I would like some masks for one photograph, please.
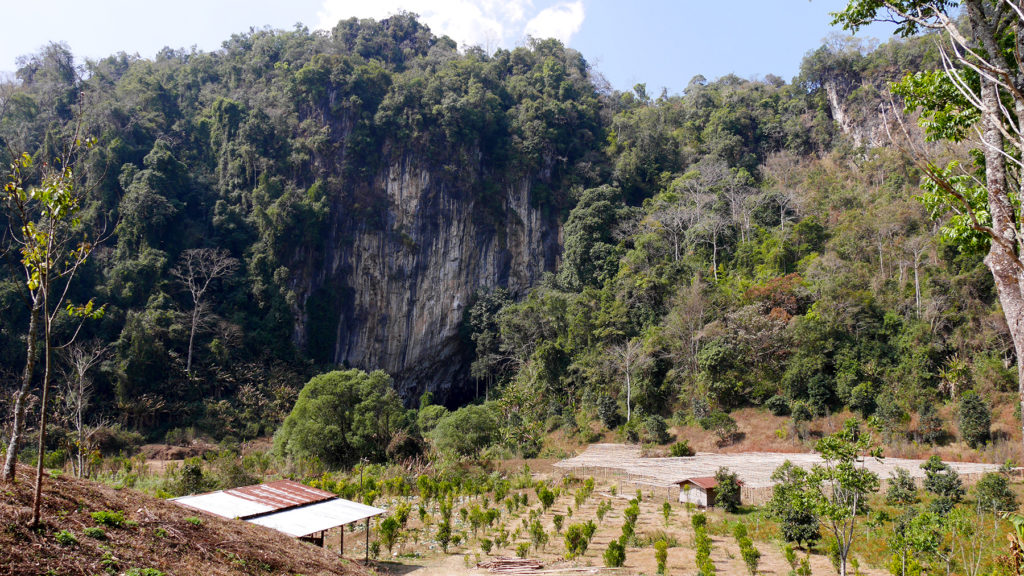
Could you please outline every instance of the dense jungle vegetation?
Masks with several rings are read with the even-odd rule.
[[[552,430],[592,441],[606,427],[630,441],[666,441],[666,424],[698,424],[731,439],[734,409],[754,407],[792,418],[794,434],[802,435],[801,423],[846,409],[874,417],[886,438],[942,443],[956,438],[938,414],[944,403],[970,406],[959,412],[987,423],[964,441],[982,447],[989,439],[990,408],[1016,388],[1013,349],[982,260],[984,245],[966,249],[943,237],[916,196],[922,175],[879,132],[877,110],[887,83],[911,71],[940,67],[933,43],[922,36],[873,44],[838,37],[806,55],[797,79],[693,78],[682,94],[650,94],[642,83],[629,92],[610,90],[580,54],[551,39],[511,50],[459,52],[449,38],[438,38],[409,14],[380,21],[343,20],[330,32],[255,30],[231,37],[216,53],[165,50],[152,61],[121,53],[77,67],[70,49],[57,43],[25,58],[14,82],[0,91],[0,134],[6,154],[28,152],[39,166],[56,155],[74,128],[97,140],[73,166],[87,197],[80,221],[106,234],[71,287],[71,299],[106,305],[101,319],[86,321],[76,341],[104,353],[89,377],[93,383],[83,421],[103,426],[94,447],[115,452],[129,443],[205,435],[234,442],[271,434],[283,423],[277,446],[293,456],[315,455],[333,465],[418,454],[429,443],[446,453],[472,455],[487,447],[535,456]],[[452,188],[485,200],[504,182],[529,176],[535,205],[563,220],[564,247],[559,269],[526,294],[512,294],[497,285],[466,308],[464,332],[480,403],[406,410],[382,373],[334,372],[314,333],[305,346],[296,346],[293,274],[331,218],[349,218],[382,228],[380,199],[366,183],[378,170],[411,155],[431,165]],[[0,283],[0,364],[12,389],[25,363],[28,315],[16,251],[7,251]],[[226,268],[199,299],[188,287],[188,260],[215,252]],[[328,418],[332,433],[300,432],[309,413]],[[74,402],[61,402],[63,429],[73,429]],[[69,432],[52,440],[68,456],[76,450]],[[387,417],[371,422],[349,413],[355,405]],[[55,330],[69,336],[76,323],[64,320]]]

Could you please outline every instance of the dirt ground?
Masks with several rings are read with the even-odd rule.
[[[532,550],[528,557],[544,563],[544,574],[583,574],[652,575],[657,572],[653,546],[627,547],[625,567],[613,570],[603,568],[603,554],[610,541],[619,538],[629,496],[610,494],[611,484],[599,482],[596,492],[569,518],[568,508],[575,507],[574,490],[566,490],[540,518],[549,534],[549,543],[540,551]],[[425,530],[417,517],[415,504],[409,522],[408,534],[419,534],[418,544],[411,539],[397,546],[390,561],[378,563],[379,569],[398,575],[411,574],[416,576],[469,575],[489,574],[488,570],[476,568],[476,563],[498,556],[514,557],[516,544],[530,539],[524,527],[519,537],[504,548],[492,550],[489,556],[484,554],[468,526],[462,524],[458,511],[460,504],[456,503],[453,518],[453,531],[466,533],[468,542],[449,548],[449,554],[443,554],[430,537],[434,534],[437,510],[435,506],[430,509],[435,521]],[[667,527],[662,512],[663,499],[647,499],[641,503],[636,532],[639,539],[664,537],[679,543],[668,550],[668,575],[696,574],[696,566],[693,548],[694,535],[690,522],[690,511],[677,502],[672,504],[672,511]],[[712,510],[709,515],[713,545],[712,559],[719,574],[728,575],[748,574],[737,543],[732,534],[724,535],[723,514]],[[611,501],[612,509],[600,524],[586,554],[572,561],[565,560],[564,530],[569,524],[589,520],[597,521],[596,508],[601,501]],[[758,539],[758,527],[752,519],[747,526],[762,556],[758,574],[784,576],[791,570],[778,543]],[[531,510],[540,509],[533,491],[528,490],[531,505],[510,516],[502,506],[502,519],[511,533],[516,527],[524,526]],[[364,533],[346,533],[346,558],[361,558],[365,552]],[[822,556],[811,556],[813,574],[823,575],[836,573],[830,561]],[[867,568],[862,560],[860,573],[866,576],[882,576],[887,571]],[[556,514],[565,516],[562,534],[555,534],[553,519]],[[338,536],[334,531],[327,538],[329,548],[336,549]],[[417,551],[421,556],[414,559],[401,554]],[[469,500],[461,503],[470,507],[483,501]],[[389,509],[392,504],[379,502]],[[382,550],[382,559],[388,554]]]

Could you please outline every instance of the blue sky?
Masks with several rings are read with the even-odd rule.
[[[829,12],[841,9],[846,0],[629,0],[177,0],[169,3],[132,0],[49,0],[43,3],[17,2],[2,8],[7,25],[0,49],[0,72],[13,72],[18,55],[34,53],[49,41],[66,41],[79,58],[98,58],[121,50],[150,58],[163,47],[216,50],[231,34],[262,26],[289,29],[299,22],[313,29],[328,28],[339,19],[352,16],[381,18],[402,9],[418,13],[436,33],[446,33],[464,45],[480,45],[488,49],[521,45],[526,35],[557,37],[580,51],[615,88],[625,90],[642,81],[653,96],[664,86],[671,93],[680,92],[694,75],[701,74],[710,79],[731,73],[744,77],[759,77],[771,73],[790,81],[798,72],[801,57],[837,29],[831,28]],[[877,24],[857,35],[885,39],[892,28]]]

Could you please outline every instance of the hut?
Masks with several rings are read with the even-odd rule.
[[[341,551],[344,551],[344,526],[362,520],[366,521],[367,550],[369,546],[369,518],[385,513],[382,509],[338,498],[333,493],[313,488],[287,479],[269,483],[182,497],[172,500],[178,505],[226,518],[237,519],[271,528],[302,540],[323,546],[325,533],[331,529],[341,527]]]
[[[679,502],[693,504],[701,508],[705,508],[712,507],[715,502],[715,494],[718,484],[716,478],[712,476],[705,477],[694,477],[688,478],[679,482]],[[743,482],[741,480],[738,485],[743,486]]]

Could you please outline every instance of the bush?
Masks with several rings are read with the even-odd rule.
[[[711,431],[719,438],[720,444],[731,444],[738,430],[738,424],[730,415],[719,411],[711,414],[705,418],[701,419],[699,423],[703,429]]]
[[[193,516],[185,517],[185,521],[194,527],[200,527],[203,523],[201,519],[197,517]]]
[[[915,483],[908,471],[902,468],[897,468],[890,477],[886,494],[886,503],[891,505],[906,506],[914,504],[918,501],[917,488]]]
[[[621,417],[617,401],[609,395],[606,394],[601,396],[597,403],[597,410],[598,416],[603,424],[610,430],[615,429],[621,421]]]
[[[65,546],[74,546],[79,544],[77,537],[71,532],[67,530],[62,530],[54,534],[55,539],[60,545]]]
[[[589,539],[587,536],[587,527],[583,524],[575,523],[568,526],[564,539],[567,553],[565,558],[572,559],[581,556],[586,553],[589,543]]]
[[[667,573],[667,555],[668,545],[665,540],[660,540],[654,544],[655,553],[655,557],[657,565],[657,574],[663,575]]]
[[[644,422],[645,440],[651,442],[658,444],[666,444],[670,439],[670,435],[668,434],[666,421],[660,415],[653,415],[645,418]]]
[[[430,436],[436,449],[444,453],[465,456],[475,455],[480,450],[489,445],[496,439],[498,431],[498,422],[493,403],[482,405],[470,405],[464,406],[441,418],[437,423]]]
[[[689,457],[695,455],[695,452],[690,446],[687,439],[684,439],[673,444],[670,448],[670,455],[673,457]]]
[[[560,533],[563,525],[564,520],[564,516],[556,513],[553,517],[553,523],[556,533]]]
[[[91,526],[83,529],[83,534],[88,537],[98,540],[106,540],[107,536],[104,530],[97,526]]]
[[[923,442],[930,444],[938,444],[946,435],[943,419],[931,403],[925,403],[919,413],[918,434]]]
[[[990,472],[983,475],[974,488],[975,496],[983,509],[995,512],[1007,512],[1016,511],[1017,507],[1016,495],[1010,490],[1008,478],[1001,473]]]
[[[122,511],[114,511],[104,510],[104,511],[91,512],[91,517],[97,524],[107,526],[113,528],[122,528],[126,525],[124,514]]]
[[[727,512],[733,513],[740,507],[741,491],[737,475],[725,467],[720,467],[715,476],[717,483],[715,490],[715,500],[714,505],[721,507]]]
[[[739,542],[743,559],[746,566],[749,572],[752,576],[756,574],[761,554],[759,550],[754,546],[752,541],[748,538],[744,536]]]
[[[945,515],[961,500],[965,493],[960,476],[936,455],[932,455],[927,462],[920,466],[927,473],[923,484],[925,489],[937,496],[931,503],[931,508],[936,514]]]
[[[516,553],[517,557],[521,558],[525,558],[529,555],[530,545],[528,542],[522,542],[517,545],[516,549]]]
[[[765,406],[769,411],[772,414],[776,416],[787,416],[790,412],[789,401],[783,395],[774,395],[765,402]]]
[[[125,576],[166,576],[165,573],[153,568],[130,568],[125,574]]]
[[[604,563],[606,567],[615,568],[623,566],[626,557],[624,544],[616,540],[612,540],[603,554]]]
[[[406,413],[388,375],[380,370],[368,374],[360,370],[335,371],[313,377],[302,389],[294,407],[274,437],[275,450],[282,455],[296,459],[316,458],[328,466],[340,466],[353,463],[363,456],[375,461],[383,461],[392,438],[380,434],[381,429],[400,431],[408,425]]]
[[[976,448],[989,440],[990,436],[991,416],[989,408],[983,399],[975,392],[969,390],[962,395],[959,407],[959,425],[962,438],[971,448]]]

